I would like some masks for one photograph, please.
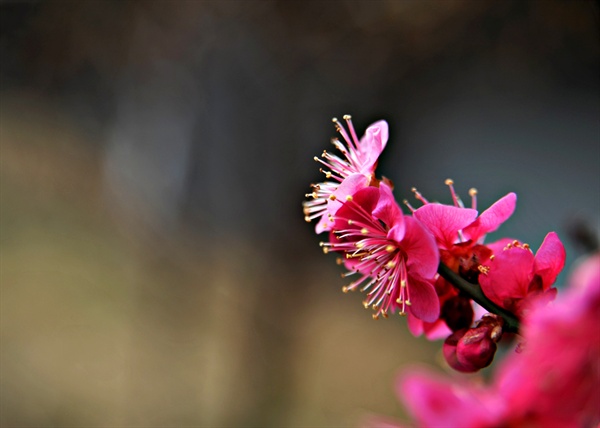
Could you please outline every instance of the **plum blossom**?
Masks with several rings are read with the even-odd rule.
[[[548,233],[538,251],[534,256],[528,245],[515,241],[509,243],[500,250],[496,250],[487,263],[479,267],[482,273],[479,277],[479,282],[485,295],[495,303],[521,317],[531,303],[533,299],[543,299],[547,301],[554,299],[557,290],[551,287],[564,265],[566,255],[563,245],[555,232]],[[493,250],[499,246],[492,246]]]
[[[467,279],[472,280],[471,276],[478,274],[478,265],[482,259],[486,260],[490,253],[483,244],[486,234],[497,230],[499,226],[511,216],[515,209],[517,197],[515,193],[508,193],[479,215],[477,209],[477,189],[470,189],[469,193],[472,199],[472,208],[466,208],[454,189],[452,180],[448,179],[445,183],[449,186],[454,204],[450,205],[435,203],[429,203],[417,190],[413,189],[416,197],[425,204],[413,211],[413,215],[423,223],[433,234],[440,250],[441,259],[447,266]]]
[[[450,189],[453,205],[430,203],[423,195],[413,188],[416,198],[424,204],[416,209],[406,202],[413,214],[434,236],[440,252],[440,260],[454,271],[469,281],[476,283],[479,275],[479,266],[481,262],[487,260],[493,252],[483,244],[486,234],[494,231],[513,214],[516,204],[516,194],[508,193],[479,215],[477,209],[477,189],[470,189],[471,208],[466,208],[454,189],[452,179],[447,179],[446,184]],[[457,289],[440,276],[434,285],[440,300],[441,313],[439,319],[429,323],[409,317],[409,329],[415,335],[425,334],[428,339],[436,339],[447,336],[453,332],[470,327],[474,317],[471,300],[459,293]]]
[[[321,172],[325,173],[326,181],[316,184],[311,184],[312,192],[305,196],[310,199],[302,203],[306,222],[318,219],[315,229],[318,234],[330,230],[332,225],[331,217],[338,206],[331,204],[331,197],[345,179],[353,175],[361,178],[354,178],[354,184],[361,182],[363,187],[377,183],[375,176],[375,170],[379,157],[387,143],[389,131],[387,121],[379,121],[369,126],[362,138],[358,139],[349,115],[344,115],[348,130],[335,118],[333,119],[336,129],[342,137],[344,142],[336,138],[332,139],[332,143],[342,156],[324,151],[321,158],[317,157],[313,158],[322,165]]]
[[[342,289],[346,292],[359,289],[367,294],[363,303],[366,308],[371,307],[375,310],[374,318],[387,317],[388,313],[412,314],[416,318],[428,321],[436,320],[439,315],[439,302],[432,283],[437,271],[439,257],[434,239],[414,217],[404,215],[393,197],[390,187],[382,181],[378,187],[369,186],[361,189],[352,194],[336,196],[333,198],[342,205],[332,217],[334,221],[329,242],[322,243],[325,252],[334,251],[342,254],[340,261],[349,271],[344,276],[356,275],[358,278]]]

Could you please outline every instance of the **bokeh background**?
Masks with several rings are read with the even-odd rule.
[[[356,426],[368,412],[404,417],[393,393],[393,378],[400,368],[417,363],[439,366],[438,345],[409,336],[403,318],[374,322],[357,294],[344,295],[335,257],[322,255],[311,225],[304,223],[301,203],[310,183],[321,179],[312,158],[330,145],[331,117],[351,113],[358,132],[382,117],[390,122],[391,138],[378,170],[395,182],[398,200],[409,196],[413,185],[432,200],[451,201],[443,180],[451,176],[464,197],[469,187],[477,187],[483,209],[510,190],[519,193],[518,210],[499,232],[538,247],[547,231],[556,230],[568,246],[567,269],[584,250],[581,230],[599,231],[600,193],[599,3],[595,1],[350,1],[245,1],[53,1],[0,3],[1,367],[0,423],[4,426],[68,426],[327,427]]]

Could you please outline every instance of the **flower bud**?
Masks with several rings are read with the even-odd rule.
[[[487,315],[481,320],[476,327],[472,328],[459,330],[454,333],[445,340],[443,348],[443,353],[446,360],[450,366],[459,371],[464,372],[474,372],[488,366],[492,361],[497,348],[496,343],[500,338],[502,333],[502,318]]]

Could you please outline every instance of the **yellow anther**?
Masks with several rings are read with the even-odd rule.
[[[397,263],[393,260],[391,260],[386,264],[386,268],[391,269],[396,266]]]
[[[449,178],[445,180],[445,184],[448,185],[453,185],[454,183],[455,182],[451,179]]]
[[[309,216],[305,216],[304,219],[306,222],[310,222],[311,220]]]
[[[365,235],[369,233],[367,232],[369,232],[367,228],[362,228],[361,230],[361,234]]]
[[[352,225],[353,224],[353,220],[349,219],[348,221],[348,225]]]
[[[472,196],[474,196],[478,194],[478,192],[476,188],[471,188],[469,191],[469,195]]]
[[[351,119],[351,115],[346,114],[346,115],[343,116],[344,121],[345,120],[349,120]]]
[[[402,311],[400,311],[399,314],[400,316],[404,317],[406,316],[406,312]]]
[[[342,289],[343,293],[348,293],[349,290],[347,286],[343,286]]]
[[[388,318],[388,314],[386,312],[382,312],[381,315],[384,316],[382,317],[386,319]]]
[[[334,201],[338,198],[333,194],[331,194],[329,197],[330,200]]]
[[[368,309],[369,307],[369,303],[366,301],[364,301],[362,302],[365,309]]]
[[[411,304],[410,300],[406,300],[405,303],[407,306],[411,306],[412,302]]]
[[[347,196],[346,197],[346,201],[352,201],[353,199],[354,198],[350,195],[349,195]]]
[[[379,320],[379,315],[375,314],[372,315],[373,320]]]
[[[336,264],[339,265],[343,264],[343,259],[340,257],[339,256],[336,260]]]
[[[405,288],[407,286],[407,282],[405,280],[401,280],[401,282],[400,283],[402,288]]]
[[[328,254],[329,250],[329,248],[327,247],[323,247],[323,252],[324,254]]]
[[[390,253],[394,251],[396,249],[396,247],[390,244],[386,246],[386,251]]]
[[[490,257],[490,261],[493,261],[495,259],[495,255],[491,255]]]
[[[479,265],[478,268],[479,272],[485,275],[489,274],[490,268],[491,267],[483,265]]]

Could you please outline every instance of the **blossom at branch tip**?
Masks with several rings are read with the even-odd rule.
[[[377,182],[375,175],[375,170],[379,156],[387,144],[389,133],[387,121],[379,121],[369,126],[362,138],[358,139],[349,115],[345,115],[344,119],[348,127],[348,131],[336,118],[333,119],[336,129],[342,137],[343,142],[336,138],[332,140],[332,143],[342,156],[324,151],[321,158],[317,157],[313,158],[322,165],[321,172],[325,173],[326,181],[311,185],[313,191],[305,196],[310,199],[303,202],[304,214],[307,221],[318,219],[315,229],[318,234],[330,230],[332,225],[331,216],[336,212],[332,206],[330,197],[349,176],[356,175],[362,176],[366,186]]]
[[[369,186],[359,190],[354,195],[348,195],[342,200],[336,198],[342,205],[333,216],[334,223],[330,235],[330,240],[321,244],[326,252],[332,251],[341,253],[340,263],[344,264],[349,271],[344,276],[358,276],[356,280],[343,288],[345,292],[359,289],[367,295],[363,303],[366,308],[371,307],[375,310],[374,319],[397,311],[404,315],[408,312],[417,318],[427,321],[433,321],[439,317],[439,302],[432,283],[437,271],[439,257],[434,239],[418,221],[410,216],[405,216],[396,202],[389,186],[382,181],[378,187]]]
[[[480,267],[481,273],[479,280],[482,290],[487,297],[495,303],[521,317],[534,299],[554,300],[556,293],[556,289],[551,287],[564,266],[566,254],[563,245],[555,232],[549,232],[535,255],[535,257],[527,244],[522,244],[516,240],[508,244],[501,250],[495,250],[494,253],[486,263]]]

